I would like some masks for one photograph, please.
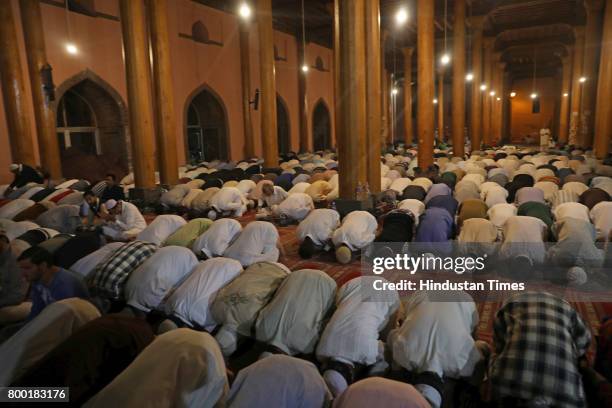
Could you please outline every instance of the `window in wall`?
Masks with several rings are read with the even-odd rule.
[[[192,36],[193,40],[199,42],[203,43],[207,43],[210,41],[209,36],[208,30],[204,24],[200,21],[196,21],[192,26]]]
[[[57,128],[59,139],[60,149],[63,150],[74,148],[84,153],[89,154],[102,155],[98,129],[96,126],[94,113],[88,103],[75,92],[69,90],[64,95],[59,102],[57,112]]]
[[[95,8],[94,0],[67,0],[67,5],[69,10],[77,13],[87,15],[92,17],[96,17],[97,15]]]

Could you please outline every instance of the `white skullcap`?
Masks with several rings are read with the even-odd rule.
[[[580,286],[586,283],[588,279],[586,273],[584,269],[580,267],[575,266],[568,269],[567,276],[568,282],[570,286]]]
[[[106,209],[110,210],[116,206],[117,205],[117,201],[113,199],[110,199],[106,201],[105,204]]]
[[[13,163],[9,165],[9,170],[11,171],[15,171],[19,169],[19,164]]]

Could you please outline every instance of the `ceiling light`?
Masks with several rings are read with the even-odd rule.
[[[408,18],[408,14],[407,10],[403,7],[396,12],[395,16],[395,20],[397,25],[400,26],[404,25],[407,22]]]
[[[304,64],[301,69],[302,69],[303,72],[306,73],[309,71],[309,67],[305,64]]]
[[[75,44],[69,43],[67,44],[66,45],[66,51],[70,54],[75,55],[78,53],[78,49]]]
[[[468,73],[466,76],[466,80],[467,82],[471,82],[474,78],[474,75],[472,73]]]
[[[450,57],[449,55],[445,53],[441,58],[440,61],[442,65],[448,65],[450,61]]]
[[[563,97],[568,97],[569,95],[567,92],[565,93],[563,93]]]
[[[399,91],[397,88],[393,88],[391,92],[393,96],[394,95],[397,95]]]
[[[499,101],[502,99],[499,97],[497,97],[496,100]]]
[[[531,99],[536,99],[538,95],[535,93],[533,93],[530,95]]]
[[[510,97],[513,98],[516,96],[516,92],[514,91],[513,90],[510,94]]]
[[[433,99],[433,104],[437,104],[438,103],[438,99]]]
[[[481,91],[485,91],[487,88],[486,84],[481,84],[480,89]]]
[[[251,14],[251,10],[250,6],[246,3],[242,3],[239,8],[239,15],[245,20],[250,18]]]
[[[490,91],[489,95],[491,96],[495,96],[496,92],[493,90],[491,91]]]
[[[583,76],[579,78],[579,82],[582,83],[586,82],[587,78]]]

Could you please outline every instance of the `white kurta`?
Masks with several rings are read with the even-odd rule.
[[[568,182],[563,184],[562,189],[564,191],[574,192],[575,193],[579,196],[589,188],[584,183],[572,181],[573,182]]]
[[[0,373],[0,386],[8,386],[44,357],[48,352],[61,343],[86,323],[101,316],[98,309],[88,301],[77,298],[70,298],[55,302],[44,308],[42,312],[7,340],[0,347],[0,359],[2,366]]]
[[[183,280],[187,278],[198,262],[192,251],[186,248],[177,246],[167,246],[159,249],[133,272],[128,279],[125,288],[125,297],[127,304],[137,309],[147,312],[158,307],[171,290],[181,284]]]
[[[8,219],[12,219],[21,212],[26,209],[34,205],[35,203],[34,201],[27,199],[23,199],[19,198],[10,201],[1,207],[0,208],[0,218]]]
[[[304,219],[314,208],[314,203],[312,198],[308,194],[302,193],[295,193],[290,195],[285,199],[278,206],[274,207],[274,213],[280,215],[285,216],[293,220],[300,221]]]
[[[416,292],[405,302],[405,318],[402,326],[389,334],[388,340],[393,356],[393,361],[409,371],[418,372],[431,371],[437,373],[441,377],[459,378],[471,375],[475,364],[481,359],[476,357],[480,356],[476,348],[471,333],[478,323],[478,315],[474,302],[466,292],[458,292],[453,296],[464,296],[466,301],[433,301],[429,299],[429,294],[425,292]]]
[[[134,361],[109,384],[89,400],[84,406],[90,408],[105,408],[116,405],[120,401],[120,405],[126,407],[174,407],[181,408],[192,407],[213,408],[223,404],[229,389],[224,360],[218,345],[209,334],[184,328],[170,331],[159,336],[138,355]]]
[[[137,235],[136,239],[140,241],[152,243],[159,246],[172,234],[181,227],[187,223],[185,219],[177,215],[171,215],[159,215],[141,232]]]
[[[418,225],[419,219],[421,215],[425,212],[425,204],[421,201],[414,199],[406,199],[399,202],[398,207],[400,209],[411,211],[415,217],[415,225]]]
[[[605,240],[610,237],[610,233],[612,232],[612,202],[608,201],[609,202],[601,202],[595,205],[590,211],[590,217],[596,229],[597,235],[597,239]]]
[[[190,275],[173,293],[166,302],[165,309],[167,314],[173,314],[185,323],[191,326],[196,325],[210,331],[217,325],[209,311],[218,291],[240,274],[243,270],[239,262],[232,259],[219,257],[209,259],[198,264],[193,270]]]
[[[114,242],[106,245],[91,253],[75,262],[69,269],[79,275],[84,279],[88,279],[95,269],[97,265],[105,261],[107,257],[120,247],[126,244],[122,242]]]
[[[241,180],[236,186],[237,189],[246,197],[249,195],[252,190],[256,187],[256,183],[254,181],[250,180],[246,179],[248,180]]]
[[[268,207],[272,207],[281,203],[287,198],[288,194],[282,187],[278,186],[273,186],[273,194],[269,196],[263,195],[263,200]]]
[[[209,258],[223,255],[231,243],[235,240],[242,230],[242,226],[236,219],[224,218],[214,221],[213,223],[200,237],[196,239],[192,247],[193,252],[197,254],[203,253]]]
[[[552,212],[558,222],[559,221],[565,218],[574,218],[590,222],[589,213],[589,208],[581,203],[573,202],[567,202],[557,205]]]
[[[346,216],[342,222],[342,224],[334,233],[332,237],[333,244],[337,247],[344,245],[348,246],[353,251],[362,249],[374,241],[376,232],[378,225],[375,217],[371,214],[365,211],[353,211]]]
[[[234,216],[240,216],[247,210],[247,200],[240,191],[240,190],[235,187],[222,187],[210,200],[210,206],[218,211],[232,211]]]
[[[501,203],[493,206],[486,212],[489,218],[497,228],[501,228],[506,222],[510,217],[516,216],[517,212],[517,208],[512,204],[505,203]]]
[[[237,238],[229,247],[225,252],[223,256],[238,260],[245,267],[257,262],[261,262],[265,261],[272,262],[276,262],[279,256],[279,252],[277,245],[279,237],[277,229],[273,224],[263,221],[255,221],[248,224]]]
[[[303,242],[306,237],[310,237],[315,244],[321,246],[325,245],[331,238],[334,232],[340,224],[340,217],[338,212],[332,209],[315,209],[303,220],[300,223],[297,228],[296,234],[299,242]]]
[[[116,216],[116,220],[107,224],[103,229],[104,234],[112,238],[124,240],[134,238],[147,227],[146,221],[137,207],[133,204],[125,201],[121,201],[122,208],[121,213]]]
[[[403,193],[404,189],[408,186],[412,184],[412,180],[408,178],[395,178],[397,179],[393,180],[389,187],[389,189],[391,189],[401,194]]]
[[[310,187],[310,183],[306,182],[300,182],[296,184],[288,191],[289,195],[297,193],[305,193],[306,190]]]
[[[377,361],[379,354],[379,334],[387,324],[390,316],[398,309],[400,301],[396,291],[386,291],[375,294],[385,297],[372,299],[365,296],[373,290],[372,285],[375,280],[385,280],[379,277],[371,276],[363,276],[351,280],[343,285],[338,291],[336,297],[336,309],[331,319],[327,324],[322,334],[316,350],[317,357],[321,360],[328,359],[334,359],[358,364],[371,365]]]
[[[504,240],[500,248],[499,254],[502,259],[510,259],[522,255],[529,256],[534,263],[541,263],[545,261],[546,251],[544,243],[544,239],[547,233],[548,229],[547,225],[541,220],[537,218],[528,216],[514,216],[509,218],[504,225],[503,230]]]
[[[4,231],[9,240],[10,241],[18,237],[28,231],[34,229],[39,228],[39,225],[33,222],[28,221],[24,221],[16,222],[11,220],[5,219],[0,219],[0,230]]]

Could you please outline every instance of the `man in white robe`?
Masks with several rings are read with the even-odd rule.
[[[158,215],[143,231],[139,233],[136,239],[140,241],[149,242],[159,246],[172,234],[187,223],[187,222],[184,218],[177,215],[167,214],[162,215]]]
[[[597,239],[603,241],[612,241],[612,202],[608,201],[606,202],[601,202],[595,205],[590,211],[590,217],[596,229],[597,235]]]
[[[336,249],[336,257],[339,262],[345,264],[351,261],[353,251],[361,250],[374,241],[376,231],[378,226],[376,218],[368,212],[364,211],[354,211],[345,216],[340,227],[333,232],[332,241]]]
[[[111,199],[106,201],[104,205],[109,212],[105,217],[106,223],[102,230],[105,235],[116,241],[128,241],[133,239],[147,227],[146,221],[137,207],[133,204],[122,200],[118,201]]]
[[[302,221],[314,208],[314,203],[312,198],[308,194],[302,193],[296,193],[288,196],[279,204],[272,206],[272,211],[274,215],[287,218],[294,221]]]
[[[214,220],[220,215],[238,217],[242,216],[247,209],[247,205],[248,201],[237,187],[222,187],[210,200],[210,207],[212,208],[207,217]]]
[[[288,193],[281,187],[270,184],[265,184],[262,188],[263,197],[262,195],[263,202],[268,208],[272,208],[275,206],[280,204],[284,200],[288,197]]]
[[[113,242],[105,245],[93,252],[75,262],[69,269],[71,271],[76,273],[85,280],[89,279],[95,270],[97,265],[101,263],[117,249],[126,244],[122,242]]]
[[[248,224],[237,238],[229,247],[225,252],[223,256],[238,260],[245,267],[255,263],[267,261],[272,262],[277,262],[280,254],[279,247],[280,247],[279,236],[277,229],[273,224],[263,221],[255,221]]]
[[[510,261],[515,267],[510,266],[510,269],[523,274],[527,274],[534,265],[543,263],[546,256],[546,251],[544,240],[547,236],[548,232],[548,227],[543,221],[537,218],[528,216],[513,216],[508,218],[503,228],[503,242],[500,248],[499,255],[500,259]]]
[[[229,218],[223,218],[213,222],[213,224],[201,235],[194,242],[192,249],[195,254],[201,258],[211,258],[223,255],[233,241],[238,237],[242,230],[242,226],[237,220]]]
[[[327,250],[331,248],[331,240],[333,233],[340,225],[340,215],[336,210],[330,209],[315,209],[298,225],[296,233],[298,240],[300,243],[299,253],[302,258],[310,258],[318,250]]]

